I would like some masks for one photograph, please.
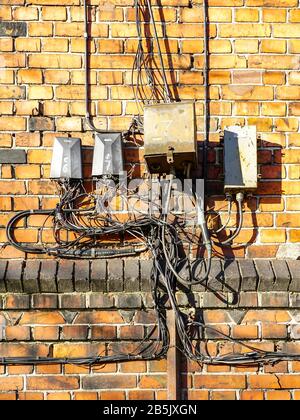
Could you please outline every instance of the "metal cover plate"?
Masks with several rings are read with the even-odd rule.
[[[161,155],[166,155],[171,148],[174,154],[185,153],[194,153],[196,156],[196,134],[195,111],[195,104],[192,102],[184,102],[180,103],[161,104],[146,106],[144,112],[144,129],[145,133],[144,138],[145,156]]]
[[[103,134],[98,133],[95,137],[95,143],[93,159],[92,176],[115,175],[119,175],[123,171],[124,165],[123,161],[122,142],[122,138],[121,133],[107,133]]]
[[[77,138],[57,137],[54,141],[52,159],[50,173],[50,178],[55,179],[65,178],[70,179],[82,179],[82,168],[81,145],[81,139]]]
[[[224,153],[225,175],[225,191],[240,191],[255,190],[257,187],[257,143],[256,126],[248,126],[244,127],[236,126],[230,126],[224,132]]]

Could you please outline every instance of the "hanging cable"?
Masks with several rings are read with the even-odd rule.
[[[213,242],[217,245],[222,246],[231,246],[234,239],[240,234],[243,224],[243,209],[244,193],[241,192],[236,195],[236,199],[238,204],[238,225],[236,230],[233,235],[226,240],[225,241],[217,242]]]

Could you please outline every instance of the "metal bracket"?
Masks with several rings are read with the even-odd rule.
[[[173,164],[174,162],[174,147],[170,146],[168,147],[167,156],[167,161],[169,164]]]

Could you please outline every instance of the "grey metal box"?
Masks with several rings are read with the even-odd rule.
[[[243,127],[237,126],[230,126],[224,132],[224,156],[225,178],[225,192],[252,191],[257,188],[257,143],[256,126],[247,126]]]
[[[122,147],[122,137],[121,133],[107,133],[103,134],[96,134],[95,139],[95,143],[93,159],[92,174],[95,177],[106,175],[119,175],[123,171],[124,165]]]
[[[150,172],[155,173],[168,172],[171,164],[178,169],[183,169],[186,163],[195,163],[197,158],[196,128],[195,107],[194,102],[182,102],[180,103],[160,104],[145,106],[144,113],[144,129],[145,133],[144,138],[145,158],[147,162]]]
[[[54,141],[52,158],[50,174],[50,178],[57,179],[63,178],[72,179],[82,179],[82,168],[81,145],[81,139],[75,138],[57,137]]]

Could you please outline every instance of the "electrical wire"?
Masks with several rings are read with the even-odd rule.
[[[224,241],[218,242],[214,241],[215,244],[221,246],[231,246],[234,239],[240,234],[243,224],[243,209],[244,193],[238,193],[236,197],[236,198],[238,205],[238,224],[237,228],[234,233],[234,234]]]

